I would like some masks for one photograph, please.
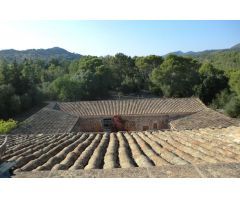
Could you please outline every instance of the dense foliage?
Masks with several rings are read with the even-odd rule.
[[[210,63],[217,68],[220,69],[224,70],[239,69],[240,63],[240,43],[228,49],[216,50],[208,50],[197,52],[192,52],[192,51],[184,53],[180,51],[175,52],[171,53],[179,56],[190,57],[197,60],[202,63]]]
[[[200,83],[199,72],[198,74],[199,63],[192,59],[188,58],[186,58],[174,55],[169,55],[159,67],[155,68],[152,72],[152,74],[151,78],[152,82],[155,86],[164,96],[169,97],[186,97],[193,96],[194,94],[194,88]]]
[[[49,61],[36,59],[25,59],[21,61],[0,60],[0,118],[6,119],[24,111],[40,103],[44,100],[73,101],[84,100],[94,100],[111,98],[111,95],[140,95],[148,93],[160,97],[186,97],[197,96],[205,103],[217,109],[222,109],[231,116],[236,117],[240,117],[240,67],[228,67],[227,63],[225,67],[220,67],[212,62],[201,62],[192,58],[174,55],[169,55],[165,58],[154,55],[138,57],[132,57],[119,53],[114,56],[97,57],[95,56],[84,56],[70,61],[66,59],[50,59]]]
[[[12,130],[13,129],[17,126],[17,122],[11,119],[10,119],[6,121],[2,120],[0,120],[0,134],[5,134]]]
[[[199,72],[200,78],[201,80],[201,84],[198,85],[196,91],[196,93],[203,102],[207,104],[211,103],[212,101],[218,93],[219,93],[224,89],[228,88],[228,79],[224,73],[224,71],[217,69],[211,64],[204,64],[200,67]]]
[[[235,69],[239,68],[240,64],[240,49],[236,50],[231,50],[215,51],[208,53],[210,52],[204,52],[200,54],[190,56],[192,57],[195,59],[196,59],[203,63],[210,63],[219,68],[224,70]]]
[[[42,96],[38,86],[38,84],[40,81],[38,76],[39,76],[41,70],[40,66],[36,66],[31,63],[25,61],[21,64],[17,64],[16,62],[8,64],[7,62],[1,60],[0,65],[0,117],[7,118],[12,116],[15,114],[25,110],[37,104],[42,101]]]

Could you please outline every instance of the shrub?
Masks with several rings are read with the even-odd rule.
[[[235,96],[235,94],[230,92],[228,89],[225,89],[223,90],[219,93],[216,95],[215,100],[214,98],[210,106],[211,107],[212,107],[216,109],[223,109],[228,102]]]
[[[231,99],[225,106],[225,109],[224,109],[227,114],[232,117],[240,117],[240,102],[239,98],[237,98],[236,96],[232,98]]]
[[[5,134],[12,130],[13,129],[17,127],[17,121],[12,120],[14,119],[10,119],[6,121],[2,120],[0,120],[0,134]]]

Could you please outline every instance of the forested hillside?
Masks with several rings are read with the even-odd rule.
[[[48,62],[52,59],[71,60],[75,59],[79,59],[81,55],[79,54],[71,53],[67,51],[64,49],[57,47],[53,47],[55,48],[45,49],[32,49],[20,51],[12,49],[6,50],[1,50],[0,53],[0,59],[4,59],[8,61],[15,61],[20,62],[24,60],[25,59],[33,59],[33,60],[37,59]]]
[[[209,62],[220,69],[228,70],[233,69],[239,69],[240,67],[240,50],[228,50],[224,51],[221,51],[209,53],[206,53],[198,55],[192,56],[194,58],[200,61],[201,62]]]
[[[238,44],[228,49],[216,50],[209,50],[198,52],[188,52],[184,53],[180,51],[171,53],[172,54],[178,55],[181,56],[191,57],[203,63],[210,63],[217,67],[217,68],[225,70],[238,69],[240,68],[240,44]]]
[[[137,95],[148,94],[160,97],[186,97],[197,96],[208,105],[218,109],[222,109],[228,114],[233,117],[240,117],[240,67],[236,64],[239,60],[233,62],[232,57],[225,56],[219,52],[215,52],[217,56],[208,55],[214,60],[207,62],[207,60],[194,59],[190,57],[171,55],[163,57],[155,55],[151,55],[142,57],[131,57],[121,53],[111,56],[100,57],[92,56],[79,56],[78,60],[75,57],[71,59],[63,57],[50,59],[51,55],[46,59],[40,59],[35,57],[20,59],[1,59],[0,64],[0,118],[7,119],[27,110],[40,103],[45,100],[71,101],[86,100],[94,100],[112,98],[111,94],[124,95]],[[223,67],[219,67],[220,60]],[[236,66],[229,70],[231,65]]]

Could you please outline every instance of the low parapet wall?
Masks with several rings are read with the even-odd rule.
[[[240,178],[240,163],[219,163],[217,164],[204,164],[194,165],[188,164],[190,165],[177,165],[157,167],[141,168],[140,167],[136,168],[131,168],[123,169],[124,168],[100,170],[102,169],[82,170],[67,171],[61,170],[48,171],[26,172],[18,172],[12,177],[19,178]]]

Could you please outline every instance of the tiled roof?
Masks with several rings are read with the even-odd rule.
[[[67,113],[49,108],[49,105],[48,105],[36,113],[26,120],[16,129],[11,132],[14,134],[23,134],[21,133],[27,134],[36,133],[34,134],[43,133],[45,134],[50,133],[57,133],[70,132],[73,127],[77,121],[78,117],[71,115]]]
[[[16,161],[17,165],[15,172],[20,171],[36,171],[55,170],[102,169],[148,167],[179,165],[215,163],[240,163],[240,127],[229,127],[221,129],[207,129],[176,131],[132,132],[104,133],[50,134],[10,135],[7,145],[7,150],[5,154],[2,158],[5,160]]]
[[[1,163],[1,159],[2,155],[4,155],[6,149],[7,137],[5,136],[0,136],[0,161]]]
[[[197,98],[152,98],[150,99],[139,99],[117,100],[93,101],[68,102],[57,103],[56,109],[58,109],[73,115],[78,116],[101,116],[118,115],[116,114],[123,115],[150,115],[159,114],[182,113],[194,113],[202,110],[207,107]]]
[[[226,116],[220,113],[210,109],[204,109],[204,110],[187,116],[176,120],[171,121],[170,124],[171,128],[177,130],[195,129],[211,127],[213,128],[215,127],[217,128],[221,128],[231,126],[238,126],[240,125],[240,121]]]
[[[14,134],[23,134],[21,133],[29,134],[33,133],[37,134],[42,133],[46,134],[49,133],[61,133],[74,131],[74,125],[80,126],[82,125],[77,124],[78,118],[91,117],[121,115],[126,115],[157,116],[163,114],[183,114],[183,116],[177,116],[178,119],[174,118],[170,118],[170,127],[175,130],[196,129],[210,127],[218,127],[239,126],[240,122],[217,112],[207,108],[198,98],[179,98],[173,99],[155,98],[153,99],[141,99],[119,100],[95,101],[67,102],[60,103],[52,102],[26,120],[16,129],[11,132]]]

